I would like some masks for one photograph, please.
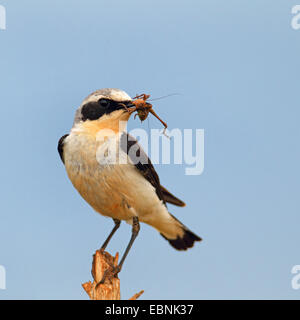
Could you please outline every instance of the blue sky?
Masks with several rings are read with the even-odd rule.
[[[75,111],[85,96],[96,89],[107,87],[121,88],[131,95],[145,92],[157,97],[176,92],[182,94],[154,102],[156,110],[171,128],[205,129],[205,169],[201,176],[186,176],[184,165],[156,165],[157,170],[164,185],[188,204],[185,208],[168,207],[170,211],[205,240],[187,252],[177,252],[153,229],[143,224],[139,236],[120,275],[122,296],[125,300],[141,289],[145,290],[143,299],[300,299],[300,292],[291,288],[292,266],[300,264],[299,169],[300,158],[299,141],[299,104],[300,30],[291,29],[291,8],[298,3],[290,0],[270,1],[206,0],[196,1],[75,1],[0,0],[7,10],[7,31],[0,30],[0,83],[2,154],[1,186],[0,261],[7,273],[7,290],[0,290],[0,299],[88,299],[80,284],[91,279],[91,255],[100,246],[112,227],[112,221],[97,214],[82,200],[68,180],[56,149],[58,139],[70,129]],[[123,251],[130,236],[130,226],[123,224],[109,246],[109,252]],[[141,124],[131,119],[129,127],[148,128],[148,122]],[[150,118],[149,128],[160,128],[156,119]]]

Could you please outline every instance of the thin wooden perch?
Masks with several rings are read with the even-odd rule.
[[[93,256],[92,270],[93,282],[89,281],[81,285],[89,296],[91,300],[120,300],[120,279],[116,276],[111,276],[112,271],[114,267],[118,265],[118,259],[119,257],[118,252],[115,257],[111,256],[108,252],[99,250],[97,250]],[[139,298],[144,291],[142,291],[134,295],[130,300],[135,300]],[[101,281],[106,270],[109,270],[103,284],[97,284]]]

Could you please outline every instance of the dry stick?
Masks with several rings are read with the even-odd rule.
[[[132,297],[128,300],[137,300],[144,292],[144,290],[141,290],[140,292],[136,294]]]
[[[117,276],[112,276],[113,267],[118,266],[118,259],[119,257],[118,252],[115,257],[111,256],[108,252],[99,250],[97,250],[93,257],[92,270],[92,275],[94,279],[92,284],[90,280],[82,285],[85,290],[89,296],[91,300],[120,300],[120,281]],[[105,280],[103,284],[96,285],[102,280],[104,274],[107,269],[109,270],[108,275]],[[141,291],[140,293],[134,295],[130,300],[135,300],[145,291]]]

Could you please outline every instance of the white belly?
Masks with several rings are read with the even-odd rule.
[[[130,161],[126,164],[116,164],[114,159],[111,158],[111,146],[115,151],[115,146],[108,140],[100,144],[96,140],[88,136],[71,134],[66,140],[64,150],[65,165],[69,178],[82,197],[98,212],[105,216],[121,220],[130,220],[135,215],[139,217],[140,221],[151,224],[155,217],[160,216],[169,219],[168,211],[156,194],[154,187],[147,181]],[[127,154],[123,153],[119,157],[127,158]],[[105,157],[101,156],[106,153]]]

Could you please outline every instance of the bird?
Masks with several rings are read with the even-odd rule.
[[[112,237],[120,226],[122,220],[132,225],[131,238],[121,259],[114,271],[115,275],[120,272],[128,253],[140,230],[140,221],[155,228],[170,244],[174,248],[182,251],[193,247],[194,243],[203,240],[194,233],[170,213],[167,207],[167,203],[182,207],[186,206],[184,202],[172,194],[164,187],[160,183],[159,177],[147,155],[138,143],[136,139],[127,133],[126,126],[131,115],[136,109],[133,103],[133,99],[123,90],[112,88],[104,88],[96,91],[87,96],[76,111],[73,125],[69,133],[60,138],[58,144],[58,151],[69,178],[75,188],[86,202],[98,213],[106,217],[112,218],[114,222],[114,227],[100,249],[104,251]]]

